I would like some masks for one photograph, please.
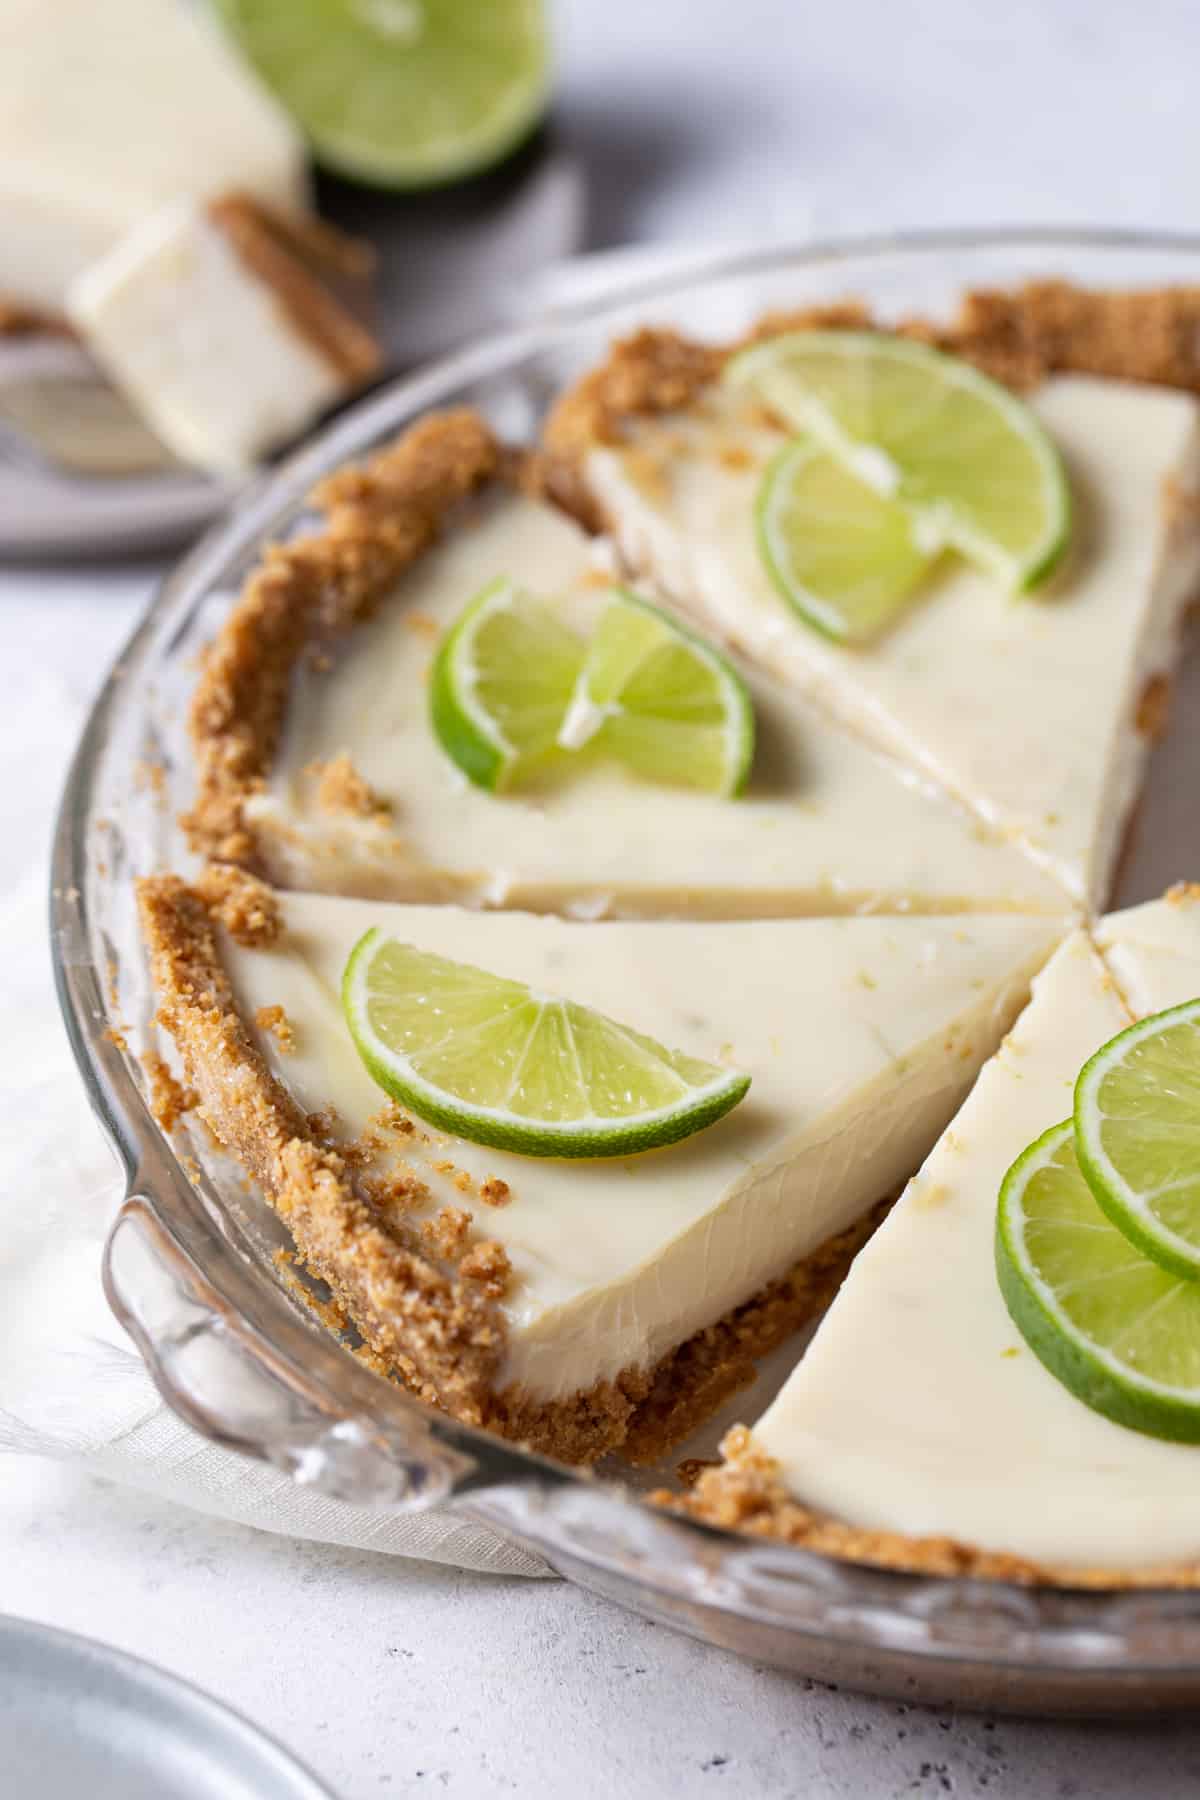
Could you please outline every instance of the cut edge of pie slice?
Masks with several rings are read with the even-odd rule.
[[[280,886],[411,902],[438,901],[597,917],[784,917],[861,913],[1062,912],[1063,893],[1048,875],[961,805],[835,724],[798,694],[759,671],[743,669],[756,717],[756,756],[745,793],[737,799],[656,784],[590,752],[553,758],[536,779],[500,796],[476,789],[442,748],[428,716],[429,679],[437,648],[478,594],[502,576],[526,587],[584,640],[611,597],[613,577],[600,545],[526,482],[479,416],[463,412],[429,417],[363,468],[334,478],[317,497],[326,514],[322,530],[273,550],[251,579],[218,633],[191,710],[199,793],[188,821],[194,846],[205,854],[244,865]]]
[[[704,1475],[683,1508],[705,1519],[885,1566],[1095,1586],[1200,1584],[1200,1532],[1195,1513],[1195,1448],[1143,1435],[1093,1412],[1055,1379],[1025,1345],[1005,1307],[995,1273],[994,1240],[998,1189],[1009,1165],[1040,1133],[1071,1113],[1074,1082],[1085,1059],[1133,1019],[1200,994],[1200,890],[1193,888],[1100,920],[1093,935],[1074,932],[1035,979],[1032,1000],[880,1231],[862,1252],[800,1363],[756,1426],[729,1434],[723,1467]]]
[[[291,1233],[299,1255],[387,1368],[453,1415],[578,1463],[621,1445],[627,1457],[644,1461],[681,1436],[750,1375],[752,1362],[822,1308],[875,1217],[951,1116],[1068,922],[1004,915],[956,920],[856,919],[735,923],[575,922],[513,912],[489,914],[281,893],[225,867],[190,885],[173,875],[141,883],[141,915],[161,1011],[201,1117],[258,1184]],[[484,1149],[398,1114],[359,1064],[337,1002],[337,977],[353,943],[373,923],[433,951],[592,1005],[687,1052],[732,1062],[752,1076],[750,1096],[724,1119],[688,1142],[637,1157],[569,1165]]]
[[[723,385],[721,367],[738,347],[691,343],[668,331],[645,331],[625,342],[559,402],[545,433],[551,483],[593,526],[609,530],[632,572],[648,577],[714,634],[811,696],[830,713],[942,787],[1034,858],[1078,905],[1103,905],[1122,848],[1149,746],[1165,723],[1183,612],[1200,592],[1200,411],[1197,370],[1185,355],[1155,354],[1136,340],[1152,321],[1191,318],[1187,296],[1084,293],[1054,285],[965,303],[962,327],[938,334],[939,342],[1029,393],[1029,402],[1067,457],[1079,519],[1067,565],[1045,593],[1016,599],[951,557],[939,560],[919,597],[878,641],[853,648],[834,643],[802,621],[775,588],[758,548],[754,519],[759,484],[787,435],[752,395]],[[856,308],[832,308],[761,322],[756,340],[787,328],[867,324]]]

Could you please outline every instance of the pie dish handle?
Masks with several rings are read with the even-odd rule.
[[[103,1259],[103,1281],[109,1304],[139,1350],[166,1405],[203,1438],[271,1463],[300,1484],[342,1501],[387,1511],[416,1512],[438,1504],[477,1475],[473,1460],[439,1439],[419,1407],[398,1395],[386,1421],[349,1408],[313,1371],[273,1348],[201,1270],[165,1222],[142,1182],[127,1197],[108,1236]]]

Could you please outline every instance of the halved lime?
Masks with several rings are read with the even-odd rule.
[[[474,783],[490,790],[504,788],[554,755],[557,738],[584,659],[585,644],[550,605],[503,577],[491,584],[471,602],[441,644],[433,666],[429,691],[432,725],[444,749]]]
[[[1200,1443],[1200,1285],[1171,1275],[1127,1240],[1100,1209],[1075,1157],[1073,1122],[1069,1120],[1045,1133],[1017,1159],[1003,1181],[997,1214],[996,1267],[1003,1298],[1020,1333],[1046,1368],[1085,1404],[1120,1424],[1157,1437]]]
[[[329,167],[360,180],[391,188],[421,188],[471,174],[496,163],[528,135],[541,117],[549,92],[550,60],[542,0],[217,0],[220,16],[254,68],[311,141],[318,158]]]
[[[364,1064],[378,1085],[420,1117],[469,1140],[533,1156],[574,1158],[626,1156],[680,1140],[713,1123],[744,1098],[750,1077],[673,1050],[582,1005],[414,947],[373,928],[358,942],[347,963],[342,984],[343,1011]]]
[[[1076,1148],[1080,1166],[1100,1206],[1120,1231],[1163,1267],[1190,1280],[1200,1279],[1200,1003],[1198,999],[1145,1018],[1116,1037],[1087,1062],[1075,1086],[1074,1117]]]
[[[716,649],[651,604],[624,590],[616,590],[598,622],[557,740],[562,747],[574,751],[590,743],[649,780],[729,796],[743,790],[754,753],[754,714],[747,688],[730,663]]]
[[[914,542],[912,517],[902,505],[877,493],[809,437],[794,439],[774,458],[763,479],[757,502],[757,526],[760,554],[777,588],[806,621],[837,641],[859,644],[877,634],[905,607],[932,560]]]
[[[852,472],[885,497],[899,501],[912,512],[916,545],[928,553],[950,545],[1016,590],[1030,587],[1045,577],[1063,554],[1070,530],[1070,490],[1059,453],[1033,413],[1018,398],[962,360],[900,337],[868,332],[811,330],[785,334],[744,350],[727,364],[725,380],[750,388],[795,431],[811,434]]]

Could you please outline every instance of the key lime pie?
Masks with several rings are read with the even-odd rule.
[[[279,885],[407,901],[446,900],[599,916],[773,917],[848,912],[1062,911],[1063,897],[1053,882],[951,799],[930,793],[899,766],[825,721],[778,680],[745,668],[757,746],[744,792],[736,802],[712,792],[640,779],[611,757],[585,756],[543,767],[499,799],[467,778],[430,729],[426,697],[437,650],[469,601],[498,578],[514,582],[555,608],[563,629],[553,648],[569,665],[564,703],[576,672],[572,659],[612,600],[612,561],[565,514],[522,486],[522,469],[473,414],[432,417],[372,464],[331,484],[327,534],[277,552],[241,599],[214,650],[197,695],[193,723],[202,780],[192,825],[197,848],[244,862]],[[545,643],[531,653],[545,666],[551,652]]]
[[[607,525],[631,568],[650,576],[712,630],[956,796],[992,828],[1017,841],[1082,904],[1103,903],[1174,659],[1180,614],[1200,585],[1200,546],[1182,498],[1200,485],[1200,438],[1195,397],[1117,375],[1196,384],[1197,356],[1181,311],[1169,336],[1161,305],[1138,312],[1109,298],[1036,289],[994,317],[978,302],[947,341],[1002,373],[1039,381],[1014,425],[1010,390],[924,344],[857,330],[780,330],[733,354],[649,330],[630,340],[561,402],[546,432],[560,490],[589,519]],[[1022,583],[1052,572],[1045,591],[1019,599]]]
[[[377,1367],[438,1407],[569,1461],[657,1458],[750,1377],[757,1358],[826,1310],[811,1347],[771,1408],[677,1504],[708,1520],[884,1563],[1044,1579],[1134,1580],[1200,1563],[1187,1503],[1196,1447],[1157,1428],[1200,1439],[1200,1286],[1192,1383],[1190,1190],[1174,1153],[1197,1075],[1200,1015],[1157,1014],[1200,991],[1200,909],[1192,891],[1099,921],[1150,741],[1163,723],[1182,613],[1200,591],[1197,306],[1190,294],[1091,295],[1058,286],[969,298],[955,327],[878,330],[851,308],[768,322],[732,351],[648,329],[558,401],[539,451],[511,449],[472,411],[435,415],[316,494],[317,529],[268,550],[216,635],[193,699],[196,793],[185,824],[202,867],[141,882],[141,915],[161,1008],[194,1107],[262,1189]]]
[[[727,1467],[704,1477],[697,1505],[708,1517],[918,1567],[1002,1571],[1033,1579],[1057,1573],[1075,1580],[1117,1569],[1159,1580],[1197,1562],[1196,1446],[1120,1425],[1079,1400],[1022,1339],[997,1278],[997,1195],[1020,1154],[1071,1111],[1076,1080],[1089,1057],[1137,1018],[1200,995],[1200,890],[1181,890],[1158,902],[1102,919],[1092,937],[1080,930],[1068,937],[1034,983],[1034,998],[882,1228],[862,1252],[798,1368],[752,1432],[733,1435]],[[1113,1233],[1122,1268],[1138,1262],[1161,1307],[1193,1284],[1173,1281]],[[1067,1278],[1077,1290],[1101,1272],[1076,1265]],[[1087,1232],[1102,1235],[1105,1216],[1093,1205]],[[1132,1340],[1127,1357],[1134,1367],[1146,1356]],[[1124,1322],[1131,1340],[1144,1312]]]

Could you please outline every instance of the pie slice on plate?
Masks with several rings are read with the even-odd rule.
[[[586,922],[271,892],[227,871],[196,889],[169,875],[142,883],[142,915],[163,1013],[206,1122],[266,1191],[311,1271],[323,1278],[374,1352],[422,1394],[471,1423],[485,1424],[570,1460],[587,1460],[618,1444],[654,1450],[748,1371],[748,1362],[827,1301],[832,1276],[876,1205],[894,1192],[954,1112],[1065,925],[1024,917],[696,922]],[[753,1077],[749,1096],[731,1113],[687,1142],[634,1157],[572,1162],[520,1156],[456,1139],[397,1112],[360,1063],[339,1005],[339,979],[354,944],[372,926],[424,950],[578,1001],[692,1055],[733,1064]]]
[[[704,626],[962,801],[991,828],[1020,843],[1078,904],[1101,905],[1108,893],[1149,745],[1164,722],[1181,616],[1200,586],[1200,412],[1194,395],[1091,374],[1047,374],[1027,400],[1065,463],[1075,517],[1071,550],[1047,587],[1016,597],[956,556],[939,556],[891,628],[866,643],[840,645],[802,619],[776,586],[759,545],[756,506],[766,471],[791,437],[754,391],[721,378],[729,352],[688,342],[669,332],[647,331],[616,347],[610,360],[561,401],[545,433],[555,488],[592,523],[609,529],[631,571],[651,579]],[[1016,372],[1026,381],[1057,366],[1138,368],[1118,347],[1137,340],[1137,306],[1127,306],[1113,347],[1089,312],[1090,332],[1040,336],[1037,295],[1006,313],[995,338],[951,343],[984,362],[1027,351]],[[1160,344],[1174,341],[1157,296],[1147,296],[1142,329]]]
[[[1094,939],[1073,932],[1036,980],[1033,999],[883,1226],[861,1253],[799,1366],[751,1434],[737,1434],[728,1467],[703,1479],[699,1507],[706,1515],[889,1563],[1102,1582],[1163,1577],[1197,1556],[1196,1449],[1129,1430],[1089,1409],[1043,1367],[1013,1325],[997,1282],[994,1247],[997,1199],[1004,1174],[1026,1146],[1071,1112],[1074,1083],[1084,1062],[1136,1016],[1188,1000],[1200,993],[1200,895],[1180,890],[1167,899],[1101,920]]]

